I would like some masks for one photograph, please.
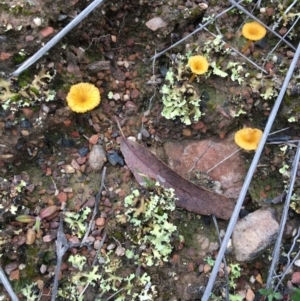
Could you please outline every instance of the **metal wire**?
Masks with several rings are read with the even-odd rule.
[[[215,20],[231,10],[235,6],[231,6],[215,16],[213,20],[209,20],[202,25],[203,24],[199,24],[199,27],[189,34],[177,42],[173,44],[169,47],[165,49],[157,54],[156,54],[150,59],[152,60],[157,58],[168,51],[177,46],[183,42],[187,39],[191,37],[196,33],[200,31],[210,24]],[[243,0],[239,1],[242,2]]]
[[[267,123],[262,137],[250,166],[238,199],[234,210],[232,216],[230,220],[221,246],[212,271],[202,299],[202,301],[208,301],[220,266],[221,262],[226,250],[229,241],[238,218],[238,216],[248,189],[260,157],[274,121],[281,103],[289,82],[293,74],[294,69],[298,60],[300,53],[300,42],[295,54],[288,71],[279,94],[270,115]]]
[[[296,236],[294,238],[293,243],[287,255],[287,257],[288,261],[285,267],[285,269],[282,274],[277,277],[280,278],[280,279],[277,284],[274,290],[275,292],[277,291],[285,276],[290,270],[292,267],[294,263],[298,258],[300,254],[300,249],[298,252],[294,257],[294,258],[291,262],[290,258],[292,251],[293,251],[296,244],[298,237],[299,239],[300,233],[300,228],[298,228],[298,232]],[[273,275],[274,273],[276,271],[273,271]],[[275,278],[274,276],[273,279]]]
[[[298,143],[298,145],[292,168],[291,175],[290,183],[283,210],[282,214],[281,219],[278,236],[276,240],[275,246],[273,252],[272,260],[271,265],[269,271],[266,287],[268,290],[272,285],[272,279],[276,264],[277,264],[279,256],[279,252],[282,239],[286,222],[287,219],[290,202],[297,173],[298,167],[298,163],[300,159],[300,143]]]
[[[10,76],[18,76],[29,67],[39,59],[49,50],[54,46],[72,29],[77,25],[89,14],[100,4],[105,0],[95,0],[87,7],[75,18],[55,36],[49,41],[38,51],[32,56],[28,59],[12,73],[11,72]]]
[[[233,51],[242,57],[249,62],[255,67],[261,71],[266,74],[268,74],[268,72],[266,70],[259,66],[257,64],[247,57],[242,53],[227,43],[221,38],[221,42],[222,41],[228,45]],[[216,37],[218,36],[208,30],[209,29],[205,28],[203,29],[205,30],[215,37]]]
[[[229,0],[229,2],[235,6],[240,10],[242,11],[254,20],[263,25],[267,30],[271,32],[281,40],[287,45],[295,51],[296,49],[293,45],[286,40],[279,34],[256,17],[245,9],[245,8],[238,3],[233,0]]]

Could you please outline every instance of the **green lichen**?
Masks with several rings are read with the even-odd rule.
[[[127,222],[133,225],[132,233],[127,232],[127,238],[131,240],[132,244],[131,249],[126,251],[128,258],[133,259],[138,264],[144,264],[148,266],[156,265],[160,265],[167,261],[172,251],[172,238],[175,234],[177,229],[169,220],[169,212],[175,210],[175,202],[176,198],[173,189],[165,189],[157,184],[154,190],[149,193],[149,195],[141,195],[138,190],[134,190],[131,195],[127,196],[124,201],[124,204],[127,209],[124,215],[119,215],[118,220],[123,223]]]
[[[88,214],[92,211],[91,210],[89,207],[85,207],[85,208],[81,210],[77,213],[69,211],[67,212],[65,212],[65,217],[64,221],[69,224],[69,226],[71,229],[74,235],[78,236],[80,239],[85,234],[87,227],[87,222],[86,222]]]
[[[18,107],[23,107],[33,105],[39,103],[43,101],[48,102],[54,100],[56,92],[53,90],[49,89],[48,85],[53,79],[56,73],[54,70],[52,73],[44,68],[42,68],[38,74],[34,76],[34,79],[30,82],[28,75],[29,74],[21,75],[17,81],[20,87],[18,91],[12,89],[12,81],[0,78],[0,102],[4,110],[5,109],[9,109],[12,104],[16,105]]]
[[[162,99],[164,106],[162,114],[166,119],[173,119],[179,118],[183,123],[188,125],[199,120],[201,118],[200,103],[201,101],[199,93],[193,84],[189,82],[187,76],[185,79],[182,74],[185,73],[187,68],[186,63],[185,64],[186,59],[180,55],[177,55],[178,64],[173,68],[168,71],[166,75],[166,83],[162,87],[160,91],[162,95]]]

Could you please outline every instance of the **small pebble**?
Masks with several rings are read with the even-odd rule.
[[[142,137],[147,138],[151,137],[150,136],[150,133],[144,128],[142,128],[141,131]]]
[[[28,245],[32,245],[35,241],[36,237],[36,233],[35,230],[31,229],[28,229],[27,233],[26,234],[26,244]]]
[[[5,270],[6,274],[10,274],[11,272],[12,271],[18,268],[18,262],[12,262],[6,265],[5,266]]]
[[[94,145],[90,153],[90,155],[88,161],[90,166],[94,171],[98,171],[101,170],[105,162],[107,161],[104,149],[103,148],[101,145]]]
[[[110,163],[114,166],[117,164],[122,165],[120,166],[124,166],[124,164],[125,164],[123,159],[117,152],[113,151],[109,151],[107,154],[107,158]]]
[[[101,217],[99,218],[97,218],[95,222],[96,225],[100,227],[101,227],[105,225],[105,218]]]

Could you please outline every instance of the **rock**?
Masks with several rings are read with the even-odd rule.
[[[199,141],[192,141],[170,142],[165,143],[164,149],[168,158],[168,163],[171,168],[184,177],[191,178],[191,174],[195,173],[195,171],[201,171],[205,172],[217,164],[238,149],[237,145],[233,142],[233,137],[230,136],[220,141],[210,139]],[[209,175],[212,180],[220,182],[221,184],[224,195],[231,198],[238,198],[243,182],[245,174],[244,164],[240,151],[212,170]]]
[[[67,194],[65,192],[61,192],[56,196],[60,203],[66,202],[67,200]]]
[[[32,245],[35,241],[36,237],[36,233],[35,230],[31,229],[28,229],[26,235],[26,244],[28,245]]]
[[[54,30],[54,28],[52,27],[47,27],[43,29],[40,31],[41,36],[44,38],[48,36],[49,35],[53,34]]]
[[[98,171],[101,170],[105,162],[107,161],[105,152],[101,145],[94,145],[90,153],[88,161],[90,166],[94,171]]]
[[[257,256],[261,252],[269,246],[276,240],[278,233],[279,229],[279,225],[275,217],[275,213],[273,209],[269,208],[270,209],[261,209],[251,213],[242,219],[238,221],[232,235],[232,241],[233,249],[235,254],[236,260],[241,261],[247,261],[251,260]]]
[[[131,99],[135,100],[138,99],[138,98],[140,94],[139,90],[137,89],[133,89],[130,93],[130,95]]]
[[[20,278],[20,270],[18,269],[13,271],[9,274],[9,279],[12,280],[19,280]]]
[[[295,272],[292,274],[291,281],[293,284],[298,284],[299,286],[300,282],[300,272]]]
[[[254,292],[250,289],[248,289],[246,293],[246,301],[253,301],[255,297],[255,296]]]
[[[153,31],[155,31],[161,28],[163,28],[167,26],[168,25],[163,19],[159,17],[154,17],[156,18],[153,18],[145,23],[146,26]]]
[[[17,269],[19,265],[18,262],[15,261],[10,263],[6,265],[5,266],[5,270],[6,274],[10,274],[13,270]]]
[[[100,217],[96,219],[95,224],[100,227],[101,227],[105,225],[105,218],[101,217]]]
[[[121,69],[117,68],[112,68],[112,72],[111,73],[114,78],[115,79],[120,81],[124,81],[126,79],[126,75],[125,74]]]
[[[110,61],[96,61],[88,65],[87,66],[87,70],[92,74],[94,74],[104,70],[110,70]]]

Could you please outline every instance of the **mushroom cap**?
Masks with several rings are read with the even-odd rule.
[[[263,134],[261,130],[257,129],[248,128],[244,128],[236,132],[235,136],[234,137],[235,143],[240,147],[246,150],[256,150]]]
[[[93,85],[88,83],[79,83],[72,86],[71,87],[69,92],[66,98],[68,105],[72,111],[79,113],[83,113],[89,111],[93,109],[99,104],[101,99],[99,89]]]
[[[247,23],[242,27],[242,33],[245,38],[250,40],[252,41],[256,41],[260,40],[266,35],[267,31],[264,26],[263,26],[259,23],[255,21]]]
[[[198,55],[197,55],[189,58],[188,64],[194,74],[200,75],[205,73],[206,72],[207,72],[209,64],[207,60],[204,56]]]

